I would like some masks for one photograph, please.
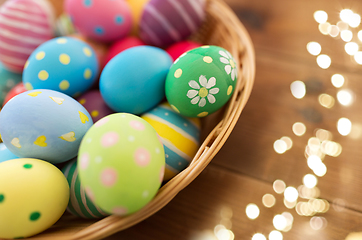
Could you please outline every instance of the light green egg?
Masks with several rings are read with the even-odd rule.
[[[165,156],[163,146],[156,132],[152,126],[140,117],[131,114],[123,113],[117,113],[105,117],[94,124],[85,135],[81,143],[78,156],[78,166],[80,179],[89,198],[104,211],[110,214],[122,216],[136,212],[147,204],[156,194],[162,182],[164,173],[165,163]]]

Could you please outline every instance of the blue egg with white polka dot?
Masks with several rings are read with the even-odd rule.
[[[88,90],[95,82],[99,72],[99,64],[95,53],[91,46],[84,42],[70,37],[59,37],[48,41],[39,46],[30,56],[24,68],[23,75],[23,82],[27,90],[38,89],[48,89],[58,91],[73,97],[76,97]]]
[[[15,73],[9,70],[0,62],[0,105],[2,105],[7,94],[15,85],[21,82],[22,76],[21,74],[17,73]]]
[[[18,157],[14,154],[6,147],[4,143],[0,143],[0,163],[3,162],[10,160],[20,158]]]

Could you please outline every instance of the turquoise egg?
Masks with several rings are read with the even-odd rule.
[[[0,143],[0,163],[6,161],[18,158],[20,158],[15,155],[8,149],[4,143]]]
[[[169,180],[187,167],[190,163],[199,148],[200,142],[200,119],[196,118],[188,118],[181,115],[173,110],[168,103],[164,103],[141,116],[145,120],[154,128],[159,135],[164,146],[166,162],[164,180],[165,181]]]
[[[102,97],[108,106],[117,112],[125,112],[135,114],[141,114],[153,108],[159,104],[165,96],[165,82],[172,60],[168,53],[162,49],[150,46],[136,46],[128,49],[118,54],[110,60],[101,73],[99,86]]]
[[[81,184],[78,176],[77,161],[76,159],[71,161],[61,169],[66,178],[68,182],[70,191],[70,200],[68,204],[67,211],[76,216],[88,219],[95,219],[104,217],[109,215],[102,210],[92,202],[86,194],[84,189]]]
[[[9,70],[0,62],[0,105],[2,105],[5,98],[8,92],[17,84],[21,82],[22,76],[21,74],[17,73],[15,73]]]
[[[74,99],[62,93],[51,90],[40,89],[38,90],[27,91],[16,96],[6,103],[0,113],[0,133],[3,141],[7,148],[18,157],[43,159],[52,163],[60,163],[74,158],[77,154],[80,143],[84,135],[93,124],[91,116],[83,106]]]
[[[69,37],[58,37],[44,43],[34,50],[24,67],[23,76],[23,82],[27,90],[38,89],[49,89],[61,92],[74,97],[78,96],[83,93],[91,87],[98,76],[98,61],[94,50],[85,42]]]

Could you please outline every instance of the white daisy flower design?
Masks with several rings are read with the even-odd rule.
[[[225,66],[225,70],[228,75],[231,73],[231,79],[234,81],[237,76],[237,74],[236,65],[234,60],[230,53],[227,51],[221,51],[220,49],[219,54],[223,57],[220,57],[220,61],[225,64],[228,64]]]
[[[219,93],[219,88],[213,88],[216,84],[216,77],[211,77],[208,81],[205,76],[201,75],[199,78],[199,83],[194,80],[192,80],[188,83],[189,85],[192,89],[187,92],[187,97],[191,99],[191,103],[194,104],[198,104],[199,107],[203,107],[207,104],[206,98],[212,104],[216,102],[216,98],[212,95]]]

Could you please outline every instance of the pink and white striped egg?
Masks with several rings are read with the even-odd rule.
[[[39,45],[53,37],[54,15],[54,11],[49,3],[45,0],[12,0],[4,3],[0,9],[0,61],[9,69],[16,72],[22,72],[24,66],[29,56]]]

